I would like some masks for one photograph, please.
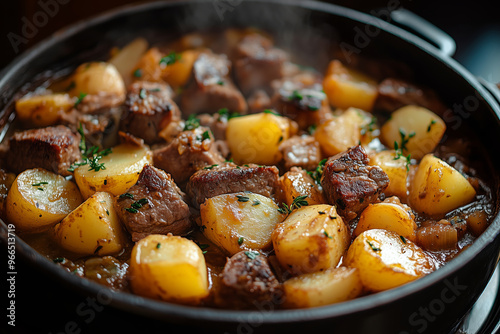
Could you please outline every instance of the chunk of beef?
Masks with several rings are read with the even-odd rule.
[[[243,38],[235,50],[235,61],[234,66],[236,81],[245,96],[249,96],[257,89],[263,89],[269,94],[273,93],[269,84],[274,80],[283,78],[285,74],[285,64],[289,57],[284,50],[274,47],[271,40],[259,34],[250,34]]]
[[[208,114],[202,114],[197,116],[200,122],[200,125],[206,127],[210,128],[211,131],[214,136],[215,140],[226,140],[226,132],[228,119],[227,115],[225,115],[220,113],[216,113],[212,115]]]
[[[321,152],[319,144],[314,137],[307,135],[300,136],[294,136],[281,143],[279,147],[283,157],[283,163],[285,170],[289,170],[292,166],[300,167],[306,170],[314,170],[318,165],[321,159]]]
[[[249,97],[247,101],[248,101],[249,111],[252,113],[256,113],[261,112],[266,109],[270,109],[272,107],[272,103],[271,99],[267,93],[263,90],[259,89],[253,92]]]
[[[9,170],[15,173],[19,173],[27,169],[39,167],[66,176],[71,174],[67,171],[73,163],[80,158],[80,148],[79,150],[80,135],[71,131],[69,128],[63,125],[58,126],[27,130],[15,133],[9,140],[9,147],[6,156],[6,163]]]
[[[326,198],[330,205],[336,205],[340,215],[348,221],[353,219],[367,206],[380,200],[389,183],[389,179],[385,172],[378,166],[370,166],[368,157],[362,146],[358,145],[334,156],[329,158],[325,164],[321,180],[321,184]]]
[[[76,132],[81,124],[86,141],[92,146],[96,146],[106,148],[114,146],[118,144],[117,138],[117,134],[119,130],[120,120],[123,113],[123,107],[115,107],[117,108],[104,109],[103,108],[99,114],[78,114],[76,117],[76,121],[68,125],[72,130]]]
[[[278,303],[284,294],[281,285],[272,271],[267,258],[262,254],[255,252],[241,251],[228,259],[224,267],[218,295],[216,300],[219,305],[236,309],[250,309],[255,308],[263,303]]]
[[[84,114],[90,114],[101,113],[102,110],[117,107],[123,104],[124,100],[124,96],[119,95],[115,94],[107,93],[102,92],[97,94],[89,94],[83,97],[76,107],[78,111]]]
[[[182,95],[181,102],[181,106],[182,110],[185,115],[204,113],[212,114],[223,108],[240,113],[247,113],[247,104],[245,98],[234,84],[229,76],[230,72],[231,64],[226,55],[220,55],[206,52],[200,54],[193,66],[193,78]]]
[[[322,84],[317,82],[305,83],[295,76],[291,78],[273,82],[273,85],[276,89],[272,99],[272,105],[277,112],[297,122],[300,129],[307,130],[310,126],[320,124],[331,116],[331,112],[326,95],[322,90]]]
[[[391,112],[407,105],[419,105],[439,114],[441,114],[446,110],[446,106],[442,102],[434,91],[430,89],[421,87],[399,79],[391,78],[387,78],[378,85],[378,95],[375,104],[375,108]]]
[[[277,167],[273,166],[260,166],[252,164],[243,166],[238,166],[232,163],[227,163],[206,169],[201,169],[192,175],[187,185],[186,191],[193,205],[197,208],[207,199],[218,195],[232,193],[248,191],[272,198],[276,196],[280,191],[279,172]]]
[[[174,182],[169,174],[150,165],[146,165],[143,169],[136,184],[129,189],[125,195],[117,196],[115,199],[114,205],[119,217],[131,235],[133,241],[137,241],[151,234],[164,234],[183,235],[190,231],[192,227],[190,216],[189,208],[183,199],[184,195]]]
[[[181,113],[177,105],[172,99],[172,89],[166,84],[143,81],[137,81],[132,84],[128,91],[125,104],[126,106],[126,112],[121,123],[121,129],[134,135],[143,138],[146,143],[150,145],[157,142],[161,139],[158,135],[160,131],[173,121],[178,121],[181,117]]]
[[[199,127],[195,129],[181,132],[171,143],[162,147],[158,148],[153,151],[153,165],[164,170],[172,175],[172,177],[179,186],[183,188],[188,179],[192,175],[198,170],[204,167],[223,163],[225,160],[218,151],[214,143],[213,136],[208,128],[204,127]]]

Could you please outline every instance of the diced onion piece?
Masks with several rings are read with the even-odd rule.
[[[427,250],[434,251],[456,249],[458,240],[458,236],[457,229],[451,225],[445,224],[436,223],[428,226],[422,227],[417,230],[417,243],[423,248]]]

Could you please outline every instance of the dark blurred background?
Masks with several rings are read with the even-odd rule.
[[[40,273],[35,272],[18,258],[16,263],[18,275],[16,283],[17,321],[16,331],[6,326],[6,319],[2,317],[0,327],[0,333],[58,333],[63,332],[86,333],[97,333],[113,331],[140,332],[143,324],[131,321],[123,322],[123,315],[111,309],[105,309],[96,313],[96,317],[87,325],[75,311],[79,305],[87,302],[84,296],[75,296],[71,299],[65,298],[73,293],[62,286],[55,285]],[[499,13],[494,7],[494,2],[485,0],[463,1],[462,2],[449,0],[435,1],[400,0],[402,7],[410,10],[429,21],[449,34],[455,39],[457,46],[454,58],[474,74],[494,83],[500,82],[500,24]],[[26,49],[46,38],[61,28],[120,6],[144,1],[118,0],[0,0],[0,69],[4,68]],[[373,9],[384,8],[396,0],[373,0],[369,1],[353,0],[339,0],[330,2],[369,13]],[[157,329],[149,332],[174,333],[176,328],[159,324]],[[73,320],[77,321],[78,328],[65,328]],[[27,25],[37,22],[39,27],[31,31]],[[1,287],[6,282],[2,279]]]

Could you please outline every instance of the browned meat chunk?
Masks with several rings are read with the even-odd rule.
[[[9,147],[6,156],[6,161],[8,169],[15,173],[19,173],[27,169],[40,167],[65,176],[72,174],[68,170],[73,163],[80,158],[81,154],[79,149],[80,135],[71,131],[68,127],[61,125],[57,126],[28,130],[16,133],[9,139]]]
[[[121,195],[116,197],[114,205],[117,212],[121,220],[131,235],[133,241],[137,241],[151,234],[164,234],[183,235],[190,231],[192,227],[188,205],[183,200],[184,195],[174,182],[170,175],[150,165],[146,165],[143,169],[136,184],[129,189],[127,193]]]
[[[271,99],[267,93],[263,90],[256,90],[249,96],[248,101],[249,111],[252,113],[256,113],[261,112],[266,109],[268,109],[272,107],[272,103]]]
[[[312,136],[306,135],[296,136],[292,137],[280,144],[279,148],[283,158],[283,162],[285,170],[289,170],[292,166],[300,167],[306,170],[314,170],[318,165],[321,159],[321,152],[319,144]]]
[[[181,106],[182,110],[185,115],[204,113],[213,114],[223,107],[235,112],[242,113],[247,113],[247,102],[229,77],[231,64],[226,55],[221,55],[210,53],[201,53],[193,66],[193,78],[183,94],[182,93]]]
[[[234,65],[236,81],[245,96],[249,96],[257,89],[264,89],[268,94],[272,94],[270,83],[274,80],[283,78],[285,74],[285,64],[288,59],[288,54],[284,51],[278,48],[274,47],[271,40],[259,34],[250,34],[242,39],[235,51],[235,61]]]
[[[417,86],[405,81],[393,78],[389,78],[382,81],[378,86],[378,95],[375,104],[376,109],[392,112],[401,107],[408,105],[419,105],[439,114],[441,114],[446,110],[446,106],[442,103],[434,91],[430,89]]]
[[[264,255],[254,251],[241,251],[228,259],[223,269],[219,292],[216,300],[221,306],[228,307],[235,309],[248,309],[255,308],[264,303],[277,303],[283,295],[282,287],[272,271],[269,264],[268,260]]]
[[[120,106],[124,101],[124,97],[116,94],[104,93],[100,93],[98,94],[90,94],[83,97],[76,107],[79,112],[86,114],[91,114],[100,113],[104,109],[108,109]]]
[[[203,167],[223,163],[225,160],[218,151],[214,143],[213,136],[208,128],[204,127],[199,127],[193,130],[183,131],[169,144],[153,151],[153,162],[154,166],[162,169],[171,174],[176,183],[183,189],[190,176]]]
[[[200,122],[200,125],[206,127],[210,128],[214,136],[215,140],[226,140],[226,131],[228,119],[228,113],[227,109],[222,109],[221,111],[216,113],[212,115],[208,114],[202,114],[197,116]]]
[[[339,213],[342,217],[349,221],[356,217],[361,211],[371,203],[379,201],[389,183],[389,178],[380,167],[368,165],[369,161],[365,150],[359,145],[329,158],[324,167],[321,182],[327,201],[332,205],[336,205]]]
[[[102,257],[96,257],[86,260],[84,264],[84,276],[87,278],[114,289],[123,291],[128,285],[127,277],[128,263],[123,263],[111,256],[104,256]]]
[[[125,102],[127,110],[122,120],[121,129],[134,135],[143,138],[147,144],[152,144],[157,142],[161,139],[157,134],[171,122],[180,120],[181,116],[181,112],[176,104],[172,99],[172,92],[170,87],[165,84],[143,81],[137,81],[130,86]]]
[[[77,115],[77,121],[68,126],[74,131],[76,132],[81,123],[86,141],[92,146],[96,146],[105,148],[114,146],[118,144],[117,138],[122,112],[122,107],[115,107],[117,108],[106,109],[102,109],[100,114],[81,114]]]
[[[197,208],[208,198],[223,194],[233,193],[247,191],[259,194],[271,198],[278,194],[280,190],[279,172],[276,166],[260,166],[252,164],[243,166],[237,166],[232,163],[227,163],[200,170],[191,176],[187,185],[186,191],[194,206]]]

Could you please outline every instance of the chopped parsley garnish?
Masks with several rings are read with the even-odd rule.
[[[252,206],[256,206],[260,204],[261,203],[257,200],[254,200],[252,204]]]
[[[160,249],[161,247],[161,243],[157,243],[156,248],[156,249]]]
[[[327,231],[323,231],[324,235],[328,238],[333,239],[333,237],[329,235]]]
[[[86,93],[80,92],[79,97],[78,96],[77,100],[74,105],[75,108],[79,105],[88,94]]]
[[[89,171],[93,170],[97,172],[97,171],[106,169],[103,163],[99,163],[99,161],[102,157],[112,153],[112,149],[108,148],[101,151],[100,152],[98,146],[94,146],[87,148],[84,131],[81,123],[80,122],[78,130],[81,136],[79,147],[81,152],[82,161],[76,162],[72,164],[68,170],[69,172],[73,172],[77,167],[85,165],[89,165]]]
[[[141,90],[140,88],[139,96],[141,99],[145,99],[147,97],[146,93],[146,89],[142,88]]]
[[[434,119],[433,118],[427,128],[427,132],[430,132],[431,130],[432,125],[434,125],[437,121]]]
[[[219,116],[217,121],[223,122],[224,121],[228,122],[227,121],[233,118],[241,116],[239,113],[235,112],[230,112],[228,108],[222,108],[217,111],[217,112]]]
[[[411,132],[407,137],[406,134],[402,129],[398,129],[401,137],[401,144],[396,141],[394,143],[394,148],[396,152],[396,157],[395,155],[394,160],[397,160],[403,157],[406,159],[406,167],[407,171],[409,171],[409,167],[411,163],[411,156],[409,153],[406,157],[403,152],[408,149],[407,148],[406,146],[409,140],[415,136],[415,132]]]
[[[310,125],[307,130],[310,135],[313,135],[317,128],[317,125],[313,124],[314,125]]]
[[[376,251],[380,251],[382,249],[375,247],[368,239],[367,241],[368,245],[370,246],[372,250],[376,252]]]
[[[402,236],[400,236],[400,238],[404,244],[408,243],[406,242],[406,238]]]
[[[132,203],[130,208],[128,208],[124,209],[131,213],[136,213],[139,211],[137,210],[141,208],[146,204],[148,204],[148,200],[147,198],[143,198],[139,200]]]
[[[277,116],[281,116],[280,114],[273,110],[269,109],[264,109],[266,110],[263,110],[264,113],[276,115]]]
[[[312,111],[316,111],[320,109],[320,108],[316,106],[309,105],[307,106],[308,110]]]
[[[238,245],[242,245],[244,241],[244,238],[243,237],[239,237],[238,240]]]
[[[183,131],[188,131],[193,130],[199,127],[200,125],[200,120],[193,114],[188,117],[188,118],[185,122],[184,128]]]
[[[132,199],[135,197],[131,194],[129,193],[125,193],[123,195],[122,193],[119,197],[120,199],[127,198]]]
[[[303,99],[302,93],[301,95],[297,90],[294,90],[291,95],[290,94],[289,100],[297,100],[299,101]]]
[[[203,254],[207,253],[206,247],[207,248],[211,245],[207,244],[199,244],[198,242],[198,245],[202,251],[202,255]]]
[[[210,139],[210,135],[208,131],[208,130],[204,132],[203,131],[202,137],[202,141],[208,139]]]
[[[171,65],[175,63],[179,60],[181,59],[181,55],[176,53],[172,51],[166,56],[161,58],[160,63],[160,65]]]
[[[139,67],[139,69],[137,69],[133,72],[133,76],[137,78],[140,78],[142,75],[142,71]]]
[[[138,211],[137,209],[133,208],[125,208],[126,211],[132,213],[137,213]]]
[[[325,158],[319,162],[318,167],[313,171],[307,171],[307,172],[313,179],[317,184],[319,184],[321,183],[321,179],[324,167],[326,163],[327,159]]]
[[[252,260],[256,258],[259,254],[258,252],[254,251],[245,251],[244,253],[248,258]]]
[[[221,78],[220,80],[218,80],[217,84],[222,86],[223,84],[224,86],[224,82]]]
[[[106,208],[106,213],[109,217],[110,213],[108,209],[107,210]]]
[[[204,169],[208,170],[213,169],[213,168],[218,166],[218,164],[214,164],[214,165],[207,166],[202,169]]]
[[[39,186],[48,184],[49,183],[45,181],[41,181],[43,182],[40,182],[32,184],[32,186]]]
[[[241,195],[236,195],[237,199],[238,197],[237,201],[240,202],[247,202],[249,201],[249,197],[248,197]]]

